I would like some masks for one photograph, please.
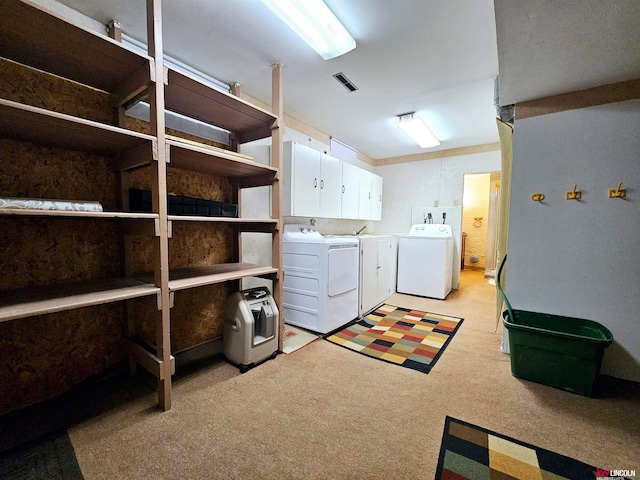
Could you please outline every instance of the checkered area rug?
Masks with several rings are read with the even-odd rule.
[[[359,321],[325,338],[326,340],[365,355],[426,373],[432,368],[462,323],[463,319],[388,305],[383,305],[370,313]]]
[[[554,453],[462,421],[446,416],[444,431],[435,479],[437,480],[532,479],[546,479],[561,480],[568,479],[583,480],[596,478],[598,469],[568,457]]]

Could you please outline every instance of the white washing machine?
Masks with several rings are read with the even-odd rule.
[[[453,247],[454,240],[451,226],[446,224],[414,224],[408,234],[399,236],[398,249],[397,292],[402,293],[440,299],[445,299],[452,287]]]
[[[284,226],[283,243],[283,268],[284,272],[283,295],[283,315],[284,322],[320,333],[328,333],[357,318],[358,308],[359,243],[355,237],[325,237],[311,226],[290,224]]]

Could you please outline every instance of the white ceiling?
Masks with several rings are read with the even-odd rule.
[[[284,63],[284,112],[332,136],[375,159],[402,156],[498,141],[494,104],[494,79],[500,66],[500,101],[503,105],[640,77],[640,2],[636,0],[499,0],[489,0],[324,0],[356,40],[357,48],[338,58],[325,61],[293,33],[258,0],[164,0],[163,9],[165,53],[225,83],[238,82],[245,93],[270,105],[271,99],[271,64]],[[121,22],[124,32],[140,40],[146,39],[145,2],[141,0],[58,0],[104,24],[113,18]],[[433,149],[421,149],[392,123],[395,115],[413,111],[423,118],[442,143]],[[360,90],[350,93],[331,76],[342,71]]]

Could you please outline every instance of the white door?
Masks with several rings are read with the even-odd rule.
[[[320,196],[320,211],[319,216],[326,218],[340,218],[341,214],[342,167],[342,161],[326,154],[321,154],[321,163]]]
[[[368,239],[362,241],[360,246],[361,252],[361,268],[360,291],[360,314],[362,315],[376,306],[376,302],[378,285],[378,276],[379,272],[378,265],[377,241]]]
[[[378,298],[378,304],[390,296],[393,290],[393,282],[395,278],[393,272],[393,245],[391,239],[380,239],[377,243],[377,259],[378,281],[377,290]]]
[[[310,217],[319,215],[320,211],[320,195],[321,153],[304,145],[298,144],[294,144],[294,149],[292,163],[292,174],[291,178],[292,184],[292,215]]]
[[[344,162],[342,164],[342,191],[341,214],[341,218],[350,219],[357,219],[358,217],[359,188],[360,176],[360,169],[354,165]]]
[[[371,217],[372,220],[381,220],[382,204],[382,195],[383,179],[380,175],[372,174],[372,188],[371,192],[372,196],[371,207],[372,208]]]
[[[358,268],[359,264],[358,259],[359,250],[357,245],[351,246],[330,246],[328,253],[328,273],[327,278],[328,284],[327,289],[329,298],[335,296],[357,289],[358,285]]]
[[[371,200],[372,172],[360,168],[359,195],[359,208],[358,219],[367,220],[371,219]]]

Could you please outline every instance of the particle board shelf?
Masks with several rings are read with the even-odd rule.
[[[76,150],[108,156],[112,156],[136,149],[136,155],[144,157],[146,151],[146,159],[140,161],[151,163],[154,137],[117,127],[75,117],[3,99],[0,99],[0,137],[34,143],[42,146],[62,148],[70,150]]]
[[[151,78],[150,57],[141,54],[107,37],[61,18],[57,14],[35,4],[18,0],[1,0],[0,5],[0,56],[108,92],[117,93],[122,89],[122,85],[133,81],[138,84],[137,88],[149,84]]]
[[[270,266],[262,266],[246,263],[227,263],[201,267],[196,267],[171,270],[170,273],[169,287],[170,291],[176,291],[224,282],[249,277],[259,277],[272,276],[278,274],[278,269]]]
[[[198,222],[211,223],[228,224],[237,227],[242,231],[253,232],[263,232],[267,233],[279,230],[279,223],[277,219],[257,219],[243,218],[221,217],[196,216],[174,215],[169,215],[167,219],[171,222]]]
[[[226,92],[214,88],[186,73],[178,71],[170,67],[166,67],[168,83],[165,87],[165,103],[166,109],[224,129],[234,133],[240,143],[271,137],[271,128],[277,124],[278,117],[267,111]]]
[[[161,290],[152,284],[133,278],[113,278],[109,279],[87,280],[80,282],[64,283],[48,286],[30,287],[1,292],[0,297],[0,322],[96,305],[159,294]]]
[[[272,184],[278,173],[277,169],[257,163],[252,160],[248,160],[246,156],[231,151],[208,147],[204,145],[200,146],[176,140],[167,140],[169,164],[171,167],[219,176],[229,177],[243,183],[256,183],[252,186],[263,186]]]

